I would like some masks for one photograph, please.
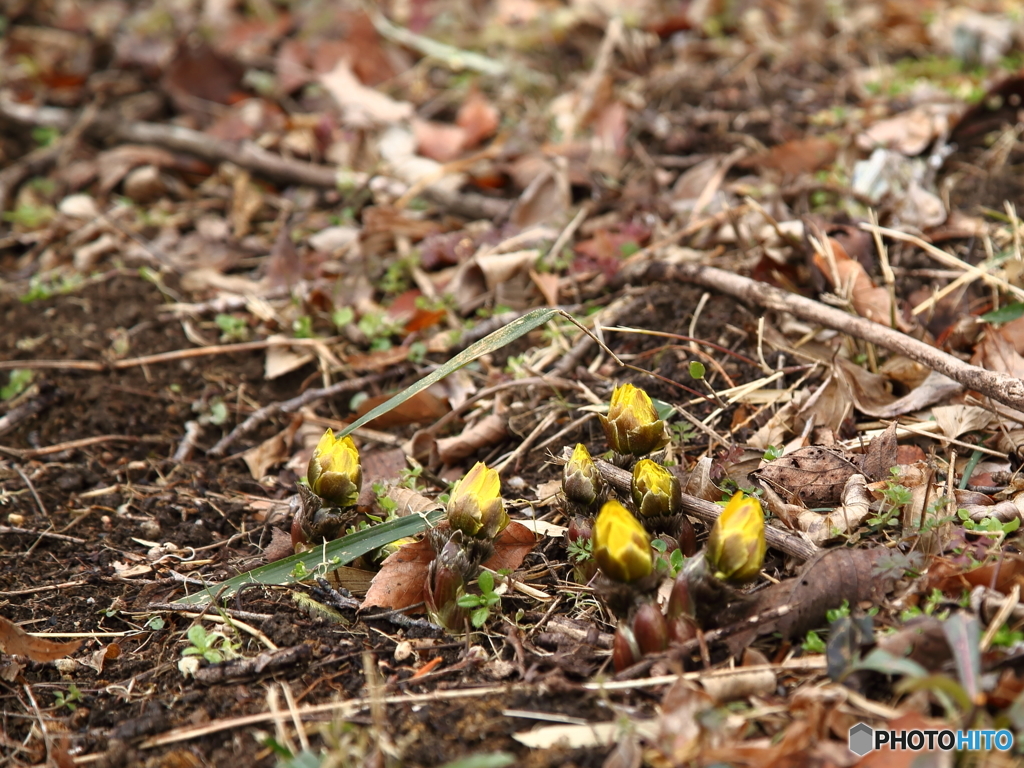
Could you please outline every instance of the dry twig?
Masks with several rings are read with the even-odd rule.
[[[842,332],[905,356],[1007,406],[1024,410],[1024,381],[1004,373],[991,371],[966,363],[951,355],[894,329],[825,305],[821,303],[721,269],[693,264],[654,263],[638,264],[623,271],[619,280],[626,283],[644,280],[652,282],[675,280],[697,284],[731,295],[747,303],[777,311],[789,313],[801,319]]]

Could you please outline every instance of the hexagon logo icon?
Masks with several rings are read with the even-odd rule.
[[[849,729],[849,739],[848,744],[850,751],[859,756],[864,756],[873,749],[873,729],[869,726],[863,723],[859,723]]]

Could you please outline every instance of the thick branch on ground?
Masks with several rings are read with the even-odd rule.
[[[825,305],[821,303],[721,269],[693,264],[673,264],[654,262],[626,270],[620,277],[623,283],[654,282],[674,280],[696,284],[733,296],[749,304],[781,312],[787,312],[803,320],[839,331],[912,359],[956,381],[968,389],[977,391],[1005,405],[1024,411],[1024,381],[1005,373],[990,371],[964,362],[953,356],[891,328]]]
[[[201,132],[178,126],[137,121],[126,121],[115,112],[107,111],[98,115],[88,127],[87,133],[93,137],[142,144],[156,145],[170,150],[189,154],[211,163],[231,162],[260,176],[279,183],[303,185],[324,189],[366,184],[367,176],[342,169],[286,158],[264,149],[251,141],[234,142],[215,138]],[[498,219],[506,215],[510,207],[509,202],[471,193],[452,193],[429,186],[423,193],[425,197],[451,213],[471,218]],[[63,131],[69,130],[76,122],[77,112],[55,107],[37,107],[16,103],[0,96],[0,120],[27,126],[56,128]]]

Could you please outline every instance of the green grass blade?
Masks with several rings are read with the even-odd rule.
[[[443,516],[445,510],[435,509],[425,515],[414,514],[376,525],[330,542],[313,550],[282,559],[239,575],[176,601],[179,605],[195,605],[207,603],[219,593],[221,598],[228,598],[243,584],[253,582],[280,585],[294,583],[301,580],[292,575],[298,563],[302,563],[308,572],[324,574],[348,563],[365,554],[401,538],[417,534],[436,524]]]
[[[469,346],[435,371],[370,411],[335,435],[339,438],[349,434],[361,426],[390,411],[416,394],[420,392],[483,355],[496,351],[550,320],[555,315],[564,314],[561,310],[550,308],[539,308],[526,314]]]

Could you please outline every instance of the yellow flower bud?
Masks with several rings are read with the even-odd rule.
[[[353,505],[358,498],[362,482],[362,475],[359,454],[354,442],[349,435],[337,440],[329,427],[318,443],[310,460],[307,471],[307,480],[313,492],[329,503],[342,507]]]
[[[482,462],[478,462],[457,484],[453,490],[447,506],[447,516],[452,528],[461,530],[468,535],[483,539],[492,539],[508,525],[509,519],[500,496],[500,479],[497,471],[489,468]]]
[[[612,394],[607,417],[599,416],[611,448],[618,453],[642,456],[665,446],[668,442],[668,436],[663,421],[658,418],[657,412],[650,398],[644,390],[627,383],[614,389]]]
[[[631,582],[649,575],[653,567],[649,536],[637,519],[620,502],[612,500],[604,504],[595,522],[592,533],[593,555],[603,573],[613,580],[624,582]]]
[[[648,518],[678,514],[683,504],[679,479],[668,469],[649,459],[641,459],[634,467],[631,485],[632,497],[641,518]]]
[[[570,501],[582,506],[589,506],[595,502],[604,485],[600,472],[587,449],[582,443],[578,443],[575,448],[570,459],[563,468],[562,488],[566,498]]]
[[[707,544],[706,557],[714,576],[723,581],[740,584],[754,579],[760,571],[766,550],[764,520],[761,505],[757,499],[738,492],[733,496],[712,528]]]

